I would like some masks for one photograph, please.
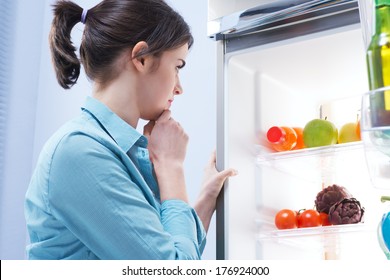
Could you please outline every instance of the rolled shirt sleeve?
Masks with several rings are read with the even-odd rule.
[[[195,256],[200,256],[203,251],[205,243],[206,234],[201,221],[193,208],[183,201],[179,200],[167,200],[162,203],[161,212],[162,222],[164,229],[172,235],[175,241],[175,245],[180,253],[188,248],[195,248],[196,250],[191,253],[192,258],[198,258]],[[190,227],[183,227],[183,225],[187,225]],[[184,258],[185,254],[183,257],[179,256],[179,258]]]

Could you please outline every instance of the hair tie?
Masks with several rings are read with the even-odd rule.
[[[81,23],[85,24],[87,16],[88,10],[89,9],[83,9],[83,11],[81,17]]]

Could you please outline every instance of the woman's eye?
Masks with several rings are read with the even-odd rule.
[[[182,61],[182,64],[181,64],[177,66],[176,67],[176,71],[179,72],[179,70],[183,68],[185,65],[186,64],[185,61]]]

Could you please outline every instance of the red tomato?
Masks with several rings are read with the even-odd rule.
[[[321,220],[319,212],[315,210],[312,209],[308,209],[298,214],[298,219],[297,217],[298,223],[298,227],[301,228],[310,227],[314,227],[321,226]]]
[[[297,226],[297,212],[289,209],[282,209],[276,214],[275,219],[275,224],[278,229],[289,229],[296,228]]]
[[[322,226],[328,226],[332,225],[329,219],[329,217],[327,213],[322,212],[320,213],[319,213],[321,221]]]

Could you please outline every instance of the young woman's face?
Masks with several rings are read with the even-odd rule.
[[[185,64],[185,60],[188,53],[188,45],[186,44],[178,48],[164,52],[159,59],[158,68],[151,71],[146,75],[144,76],[143,87],[140,91],[142,94],[139,101],[140,115],[141,118],[147,120],[156,120],[164,110],[169,109],[176,95],[181,94],[183,90],[180,84],[179,75],[179,71]]]

